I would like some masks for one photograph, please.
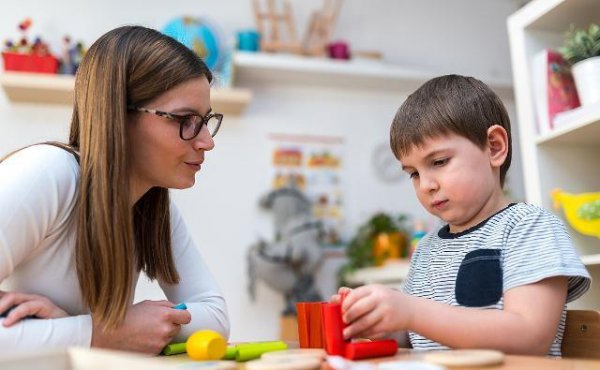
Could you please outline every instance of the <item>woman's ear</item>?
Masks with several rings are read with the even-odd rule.
[[[494,125],[489,127],[487,131],[487,143],[490,153],[490,164],[494,167],[501,167],[504,163],[506,159],[508,154],[509,146],[508,135],[506,131],[502,126],[498,125]]]

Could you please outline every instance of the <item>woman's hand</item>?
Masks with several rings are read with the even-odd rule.
[[[407,329],[412,315],[412,310],[409,296],[399,291],[380,285],[366,285],[350,291],[344,299],[342,305],[343,321],[347,325],[344,331],[344,338],[351,338],[358,337],[374,339],[384,337],[393,332],[401,331]]]
[[[11,292],[6,292],[0,291],[0,314],[10,310],[3,322],[3,327],[9,327],[29,316],[34,316],[41,319],[57,318],[70,316],[66,312],[56,305],[46,297],[40,295]]]
[[[180,330],[182,325],[191,322],[191,314],[186,310],[172,309],[173,303],[166,301],[144,301],[129,307],[124,320],[120,326],[113,330],[104,331],[102,323],[97,322],[93,317],[92,347],[108,348],[152,354],[159,354],[162,350]]]

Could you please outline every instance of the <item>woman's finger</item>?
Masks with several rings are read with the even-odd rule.
[[[8,292],[0,297],[0,314],[4,313],[13,307],[13,306],[18,305],[28,300],[32,299],[33,296],[31,295],[20,293]]]
[[[2,324],[6,327],[11,326],[25,318],[29,316],[35,316],[43,309],[43,304],[39,301],[28,301],[18,305],[10,312]]]

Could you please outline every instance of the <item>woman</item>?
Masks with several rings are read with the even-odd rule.
[[[109,31],[93,44],[82,61],[76,76],[74,105],[69,144],[34,145],[12,154],[0,164],[0,313],[8,311],[0,329],[0,351],[5,352],[77,345],[156,353],[172,340],[181,341],[198,329],[213,329],[228,337],[229,324],[224,300],[200,256],[177,210],[169,199],[168,188],[182,189],[193,186],[206,152],[214,148],[213,138],[220,125],[223,116],[210,110],[211,73],[197,55],[176,41],[154,30],[135,26],[128,26]],[[169,301],[147,301],[132,305],[135,287],[140,271],[157,280]],[[171,307],[184,301],[189,309],[179,310]]]

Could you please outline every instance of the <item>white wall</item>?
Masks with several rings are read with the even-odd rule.
[[[172,192],[197,243],[226,296],[232,321],[232,340],[264,340],[278,336],[278,314],[283,307],[283,298],[263,285],[259,285],[257,302],[250,302],[247,292],[245,251],[258,235],[270,237],[270,217],[260,212],[256,207],[257,198],[268,189],[269,152],[266,140],[269,133],[303,133],[342,136],[345,142],[344,174],[347,223],[349,231],[376,211],[407,212],[423,218],[427,217],[419,205],[407,180],[391,185],[378,181],[371,166],[371,152],[378,143],[386,142],[391,119],[408,92],[346,90],[303,86],[280,86],[267,82],[251,86],[255,97],[241,117],[228,116],[216,140],[216,149],[210,153],[193,189]],[[354,49],[382,50],[387,60],[444,71],[487,77],[511,78],[505,18],[516,9],[512,2],[497,0],[423,0],[419,1],[397,0],[346,0],[335,34],[349,41]],[[254,25],[249,0],[205,1],[125,1],[107,0],[100,2],[57,0],[51,2],[24,0],[0,5],[0,37],[17,37],[16,24],[26,16],[33,17],[35,31],[56,44],[66,32],[89,43],[106,31],[118,25],[135,23],[159,28],[172,18],[183,14],[207,16],[217,20],[226,34]],[[11,104],[0,93],[0,154],[37,140],[66,139],[70,108]],[[318,277],[325,295],[333,292],[333,277],[339,261],[328,261]],[[518,199],[523,198],[518,151],[509,180],[513,195]],[[310,11],[321,3],[317,0],[293,1],[299,24],[304,24]],[[157,297],[157,292],[146,284],[141,284],[140,296]],[[507,101],[512,117],[514,109],[512,101]]]

